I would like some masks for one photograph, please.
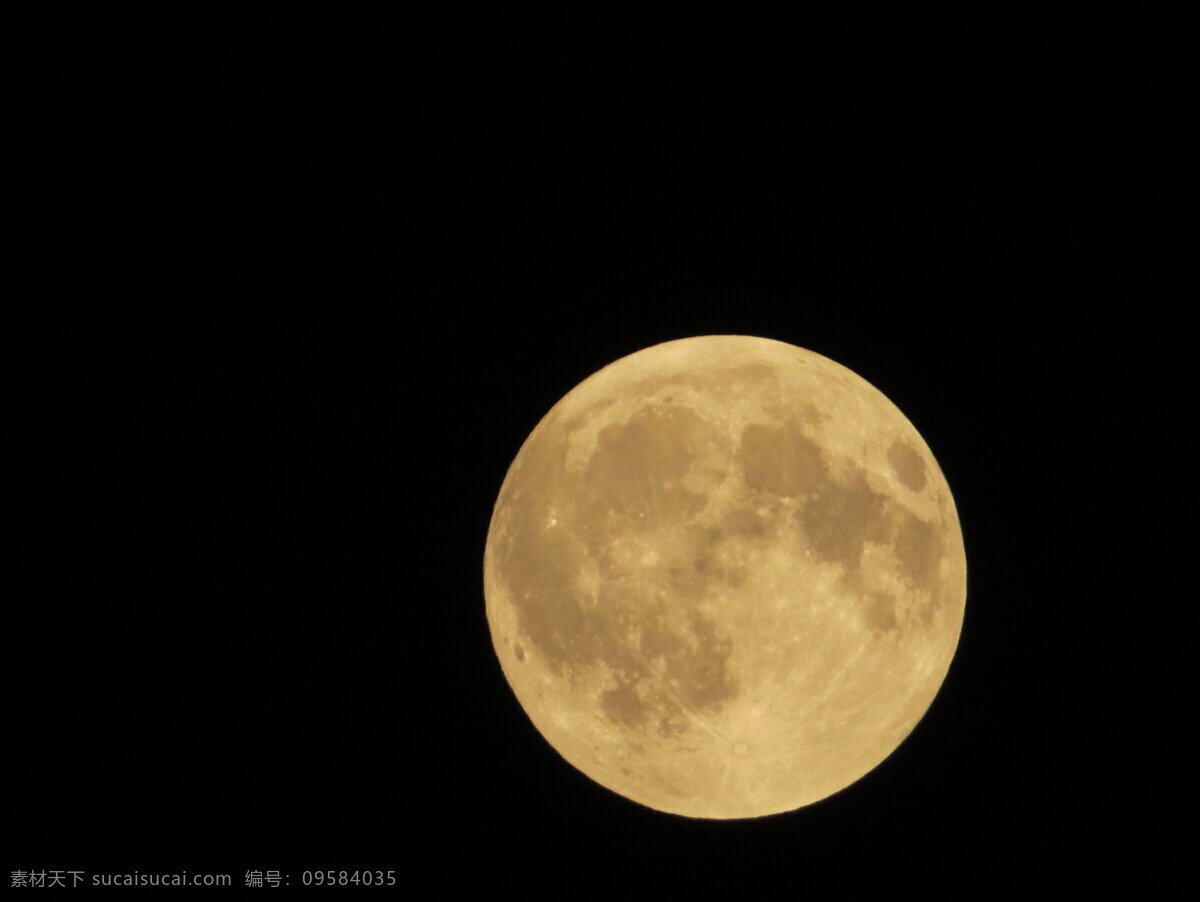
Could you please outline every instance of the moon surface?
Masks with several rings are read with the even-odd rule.
[[[747,818],[794,810],[844,789],[879,764],[904,740],[927,710],[947,673],[961,631],[966,593],[966,566],[960,524],[947,482],[918,431],[884,395],[848,369],[820,355],[782,342],[745,336],[705,336],[658,344],[609,364],[569,392],[541,419],[512,462],[494,507],[484,555],[484,587],[491,637],[504,674],[535,727],[566,760],[598,783],[646,807],[696,818]]]

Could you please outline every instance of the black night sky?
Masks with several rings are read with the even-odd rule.
[[[1110,510],[1095,489],[1119,470],[1126,451],[1106,436],[1106,414],[1128,389],[1111,349],[1136,350],[1150,313],[1113,300],[1126,263],[1111,239],[1127,189],[1113,160],[1106,58],[1063,49],[1068,33],[1031,39],[945,23],[905,40],[861,26],[717,20],[659,32],[644,23],[550,21],[337,23],[290,42],[262,26],[192,23],[208,37],[184,49],[151,22],[136,61],[97,49],[82,25],[58,33],[102,78],[56,72],[49,202],[58,249],[21,356],[22,433],[34,451],[28,554],[34,573],[8,607],[28,611],[9,634],[9,866],[107,871],[285,869],[396,869],[405,884],[464,889],[476,881],[539,898],[609,885],[663,890],[856,891],[870,884],[957,896],[996,886],[1072,888],[1103,861],[1133,864],[1161,828],[1152,820],[1127,840],[1112,797],[1117,755],[1096,712],[1122,707],[1120,674],[1101,665],[1113,587],[1093,572],[1106,551],[1091,527]],[[921,431],[947,476],[964,527],[968,566],[967,617],[955,662],[927,717],[883,765],[847,790],[805,810],[756,821],[712,823],[670,817],[621,799],[573,770],[536,733],[505,683],[490,645],[482,598],[482,555],[492,502],[526,434],[561,395],[607,362],[657,342],[714,332],[759,335],[793,343],[839,361],[885,392]]]

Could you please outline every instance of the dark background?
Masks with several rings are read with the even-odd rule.
[[[867,883],[959,892],[1001,884],[1073,886],[1137,867],[1165,826],[1116,813],[1145,791],[1145,770],[1117,753],[1112,712],[1127,710],[1121,672],[1100,665],[1116,589],[1096,565],[1110,542],[1138,541],[1100,529],[1128,455],[1111,427],[1114,409],[1130,415],[1128,362],[1162,325],[1154,304],[1135,304],[1117,288],[1132,265],[1120,234],[1131,188],[1121,53],[1070,30],[989,22],[881,24],[709,20],[686,29],[543,17],[527,22],[187,23],[144,22],[117,42],[95,40],[91,23],[55,23],[38,46],[71,64],[31,65],[29,83],[54,99],[31,105],[37,211],[28,232],[49,253],[27,304],[36,319],[13,349],[34,507],[17,549],[28,570],[9,643],[9,868],[80,868],[95,872],[288,870],[387,869],[452,888],[480,875],[497,889],[550,896],[609,882],[686,892],[721,886],[824,891]],[[615,796],[570,768],[536,733],[507,687],[490,646],[480,582],[490,507],[520,442],[557,399],[600,366],[659,341],[714,332],[759,335],[793,343],[840,361],[885,392],[922,432],[951,484],[965,532],[970,586],[962,642],[941,694],[911,737],[879,768],[842,793],[791,815],[712,824],[662,815]]]

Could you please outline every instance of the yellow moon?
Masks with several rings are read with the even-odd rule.
[[[494,507],[484,555],[484,587],[491,637],[504,674],[535,727],[566,760],[601,785],[652,809],[699,818],[747,818],[788,811],[820,800],[852,784],[886,758],[916,726],[943,682],[960,636],[966,593],[966,566],[960,524],[948,485],[931,452],[912,424],[885,396],[856,374],[823,356],[779,341],[743,336],[707,336],[667,342],[624,357],[591,376],[563,397],[536,426],[511,464]]]

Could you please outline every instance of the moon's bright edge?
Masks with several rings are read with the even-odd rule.
[[[532,431],[510,467],[494,507],[483,563],[486,609],[495,649],[505,676],[537,729],[570,763],[602,785],[645,806],[697,818],[744,818],[793,810],[845,788],[883,761],[915,727],[942,684],[958,641],[965,606],[966,566],[960,525],[949,488],[929,448],[903,413],[866,381],[828,358],[779,341],[741,336],[710,336],[669,342],[632,354],[595,373],[561,399]]]

